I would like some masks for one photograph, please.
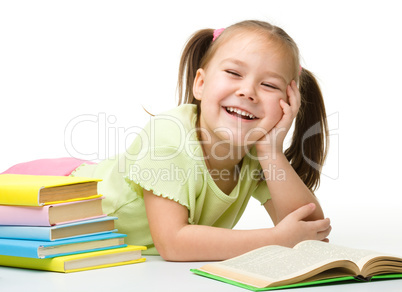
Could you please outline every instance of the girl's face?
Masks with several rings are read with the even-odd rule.
[[[258,34],[245,32],[234,36],[220,46],[205,68],[197,71],[193,89],[194,97],[201,101],[201,107],[200,126],[205,135],[205,130],[213,137],[212,141],[227,141],[236,146],[251,145],[268,133],[279,121],[283,114],[279,101],[282,99],[288,103],[287,87],[292,80],[292,60],[280,50],[280,45],[271,40],[263,40]]]

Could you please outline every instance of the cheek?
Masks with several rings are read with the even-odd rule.
[[[211,93],[215,95],[217,99],[221,99],[227,97],[233,90],[228,82],[225,81],[227,80],[216,80],[216,82],[215,82],[212,90]]]
[[[226,86],[222,83],[213,83],[213,86],[206,86],[204,89],[202,98],[209,103],[218,103],[228,95],[228,91],[227,86]]]
[[[278,101],[273,102],[269,105],[268,114],[270,118],[274,123],[275,125],[281,119],[283,115],[283,111],[279,103],[279,99]]]

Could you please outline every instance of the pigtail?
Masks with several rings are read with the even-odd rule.
[[[312,191],[318,188],[320,181],[320,176],[322,167],[326,158],[329,141],[328,136],[328,129],[326,117],[326,112],[323,97],[317,81],[311,72],[303,68],[300,77],[299,89],[301,94],[302,99],[301,106],[295,120],[295,126],[290,147],[285,151],[285,155],[292,166],[308,188]]]
[[[213,29],[204,29],[198,31],[193,35],[189,39],[183,51],[179,65],[178,86],[177,86],[179,98],[178,104],[185,104],[190,103],[197,104],[199,109],[199,101],[194,98],[193,93],[193,85],[197,70],[201,68],[203,59],[211,44],[213,39]]]

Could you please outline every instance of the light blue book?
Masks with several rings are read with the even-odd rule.
[[[51,242],[47,241],[24,240],[18,239],[0,239],[0,255],[35,258],[51,258],[61,256],[109,249],[128,246],[124,242],[125,234],[113,233],[108,233],[106,234],[94,235],[70,239],[60,240]]]
[[[116,232],[114,221],[117,220],[117,217],[106,216],[92,219],[73,222],[60,225],[50,226],[22,226],[0,225],[0,238],[21,239],[49,241],[59,240],[106,233]]]

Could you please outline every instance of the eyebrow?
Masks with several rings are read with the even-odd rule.
[[[221,64],[225,63],[226,62],[230,62],[238,65],[244,67],[248,66],[247,65],[246,63],[238,59],[232,58],[228,58],[223,60],[222,60]],[[273,77],[282,80],[286,85],[287,83],[285,78],[279,74],[272,71],[266,70],[263,72],[265,73],[272,76]]]

